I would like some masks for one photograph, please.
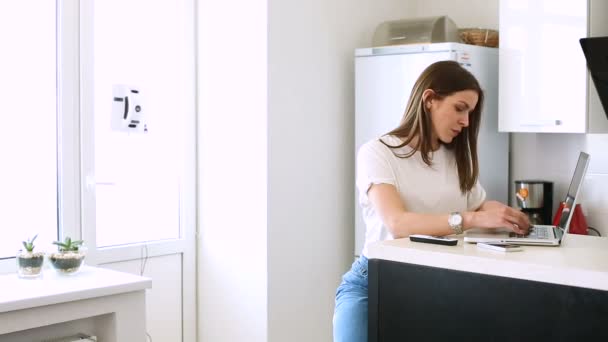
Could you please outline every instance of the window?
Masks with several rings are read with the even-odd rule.
[[[92,264],[134,259],[141,256],[141,244],[154,244],[149,256],[183,252],[193,247],[195,207],[195,134],[194,3],[190,0],[154,2],[139,0],[64,2],[40,0],[26,2],[14,0],[0,2],[0,30],[12,33],[0,35],[3,52],[0,56],[0,113],[3,121],[0,127],[0,227],[4,238],[0,239],[0,260],[14,257],[23,240],[38,234],[36,244],[43,252],[56,249],[51,242],[65,235],[86,240]],[[118,132],[111,128],[112,90],[115,84],[128,84],[140,90],[148,128],[146,134]],[[0,272],[9,272],[7,265],[14,261],[0,261]],[[102,247],[113,247],[106,252],[101,253]]]
[[[37,245],[43,249],[57,238],[58,210],[57,96],[56,57],[56,11],[55,2],[46,0],[26,1],[13,0],[0,2],[0,45],[2,49],[0,56],[0,129],[0,228],[2,235],[0,242],[0,258],[14,257],[22,241],[38,233]]]
[[[167,239],[180,238],[180,185],[184,171],[185,120],[193,105],[191,101],[192,76],[188,74],[193,53],[183,24],[186,2],[152,2],[141,0],[105,0],[94,2],[94,48],[95,54],[93,83],[94,93],[94,171],[96,183],[95,205],[96,219],[95,223],[97,245],[101,247]],[[113,86],[125,84],[139,91],[142,111],[146,117],[147,133],[131,133],[112,130],[111,125]],[[145,16],[140,10],[146,6]]]
[[[179,335],[188,341],[195,337],[195,258],[196,197],[195,52],[195,0],[153,1],[135,0],[71,1],[36,0],[2,0],[0,4],[0,106],[0,256],[0,273],[14,272],[16,267],[14,258],[23,241],[37,233],[36,248],[46,252],[57,249],[51,242],[65,236],[86,240],[88,265],[119,269],[136,274],[144,272],[144,267],[133,269],[134,261],[155,257],[152,265],[162,265],[149,274],[163,274],[163,267],[173,267],[171,284],[181,283],[181,294],[174,296],[173,308],[181,308],[180,317],[174,317],[172,341]],[[119,132],[111,128],[113,88],[118,83],[139,88],[148,126],[147,134]],[[148,303],[167,303],[162,291],[149,295],[157,298]],[[163,313],[161,306],[155,312]]]

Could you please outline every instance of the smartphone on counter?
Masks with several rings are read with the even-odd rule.
[[[477,243],[477,247],[479,248],[497,251],[504,252],[514,252],[521,251],[523,250],[521,246],[512,244],[502,243],[483,243],[479,242],[481,243]]]
[[[441,236],[434,236],[417,234],[409,235],[410,241],[417,242],[436,244],[443,245],[453,246],[457,245],[458,239],[449,238]]]

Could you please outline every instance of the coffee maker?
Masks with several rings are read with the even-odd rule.
[[[520,209],[528,215],[531,224],[550,225],[552,224],[552,216],[553,182],[538,180],[515,180],[515,195],[517,200],[517,204]]]

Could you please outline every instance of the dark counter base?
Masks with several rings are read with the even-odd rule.
[[[369,259],[369,342],[441,341],[608,341],[608,292],[561,285],[486,275],[375,259]]]

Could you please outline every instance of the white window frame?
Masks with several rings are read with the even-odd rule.
[[[144,254],[149,257],[177,254],[182,254],[182,340],[187,341],[196,340],[196,265],[195,261],[196,251],[196,134],[196,38],[195,34],[196,24],[196,0],[189,0],[189,4],[192,9],[191,25],[188,30],[191,34],[192,86],[188,90],[192,102],[185,127],[192,127],[185,135],[185,146],[187,159],[181,179],[180,186],[180,238],[99,248],[96,243],[95,190],[94,140],[95,142],[94,117],[86,113],[94,113],[94,84],[93,79],[94,67],[94,31],[93,0],[80,0],[80,9],[79,45],[80,53],[80,115],[81,177],[84,182],[81,187],[82,236],[89,248],[86,262],[96,265],[141,259]]]
[[[79,75],[80,71],[79,40],[79,33],[78,8],[78,0],[58,0],[58,43],[58,115],[58,199],[58,213],[59,220],[58,237],[69,236],[75,239],[81,239],[81,201],[80,190],[81,186],[80,167],[80,128],[79,124],[80,96]]]
[[[146,245],[148,249],[148,256],[155,256],[179,253],[187,251],[194,235],[195,228],[196,172],[196,157],[195,82],[194,76],[190,95],[193,101],[187,120],[187,126],[192,128],[189,132],[185,132],[186,150],[185,155],[190,156],[184,167],[185,172],[181,175],[180,202],[180,238],[99,248],[96,247],[95,188],[94,142],[95,138],[94,117],[87,114],[94,112],[93,57],[94,38],[93,33],[93,0],[82,0],[79,18],[85,19],[80,22],[80,106],[80,144],[82,151],[81,158],[81,178],[84,182],[81,193],[83,237],[89,248],[87,259],[91,258],[95,264],[101,264],[127,260],[140,259],[142,246]],[[193,76],[195,72],[194,65],[195,60],[194,31],[194,21],[191,28],[193,44],[192,48]],[[194,11],[194,1],[190,2]]]
[[[95,215],[94,147],[93,88],[93,64],[94,60],[93,43],[93,0],[56,0],[58,22],[57,51],[57,91],[58,207],[58,237],[68,236],[84,240],[87,247],[87,265],[96,265],[141,259],[144,248],[146,257],[180,254],[182,261],[182,341],[196,341],[196,145],[196,27],[196,0],[187,1],[192,10],[191,26],[187,28],[191,34],[192,86],[188,89],[192,104],[187,115],[187,127],[191,127],[185,134],[186,163],[180,184],[180,238],[100,248],[96,246]],[[14,258],[0,260],[0,274],[16,272],[16,263]]]

